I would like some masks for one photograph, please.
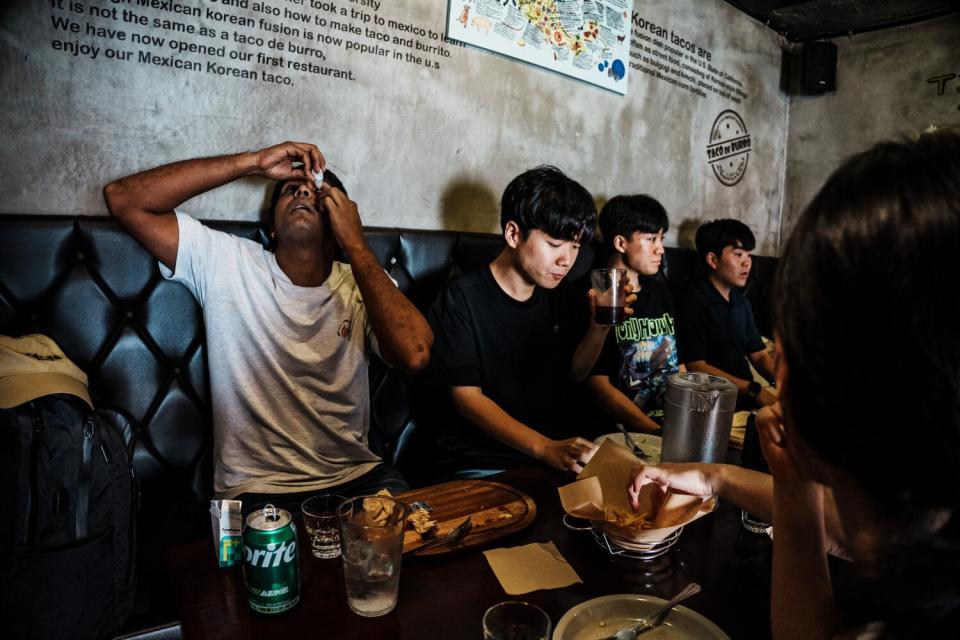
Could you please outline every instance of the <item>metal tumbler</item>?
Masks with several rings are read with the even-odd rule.
[[[738,388],[725,378],[697,372],[676,373],[668,378],[666,395],[661,462],[725,462]]]

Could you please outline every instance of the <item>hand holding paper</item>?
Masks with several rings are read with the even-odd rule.
[[[605,532],[613,534],[616,538],[645,543],[656,543],[662,541],[680,527],[712,511],[717,503],[713,496],[691,495],[671,489],[652,481],[642,483],[635,495],[636,510],[631,506],[626,486],[643,465],[627,450],[610,441],[605,441],[591,461],[578,477],[578,481],[559,489],[562,504],[566,512],[574,516],[594,521]]]

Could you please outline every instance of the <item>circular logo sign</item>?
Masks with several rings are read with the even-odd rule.
[[[708,144],[706,148],[708,161],[714,173],[719,181],[726,186],[734,186],[741,180],[747,168],[751,146],[751,139],[743,120],[737,113],[731,110],[724,110],[717,117],[712,127]]]

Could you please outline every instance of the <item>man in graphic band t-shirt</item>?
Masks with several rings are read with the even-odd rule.
[[[636,294],[632,315],[611,328],[603,345],[603,349],[587,383],[596,402],[608,415],[631,431],[659,431],[663,421],[667,378],[682,368],[679,364],[672,299],[668,287],[654,278],[661,267],[664,251],[664,235],[669,227],[666,211],[658,201],[648,195],[620,195],[605,203],[600,215],[599,224],[608,258],[608,267],[625,270]]]

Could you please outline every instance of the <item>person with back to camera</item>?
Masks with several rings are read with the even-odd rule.
[[[706,269],[706,275],[686,285],[679,293],[677,299],[677,331],[681,360],[688,370],[722,376],[738,386],[738,408],[751,409],[772,404],[777,396],[752,378],[748,360],[769,383],[773,381],[774,363],[763,342],[755,323],[752,307],[740,291],[746,285],[752,265],[751,254],[755,246],[755,238],[749,227],[737,220],[721,219],[703,223],[697,231],[695,242],[701,266]]]
[[[758,413],[758,431],[772,476],[725,465],[683,464],[638,468],[628,488],[633,500],[642,484],[653,482],[698,495],[716,493],[763,517],[771,516],[774,529],[772,604],[773,638],[955,638],[960,625],[960,452],[960,291],[953,284],[960,280],[960,134],[940,131],[910,142],[884,143],[851,158],[831,176],[797,222],[778,266],[775,337],[781,365],[777,373],[780,402]],[[836,608],[826,554],[837,549],[857,562],[877,597],[873,609],[842,613]]]
[[[479,477],[538,460],[554,468],[578,472],[596,450],[595,444],[575,434],[580,425],[572,418],[571,385],[577,370],[588,372],[601,348],[604,331],[591,323],[585,335],[569,283],[564,280],[576,260],[581,244],[590,241],[596,222],[596,208],[589,191],[554,167],[540,166],[515,177],[505,189],[501,205],[501,224],[506,245],[492,263],[450,282],[427,314],[436,338],[430,365],[424,377],[443,413],[434,426],[439,453],[438,467],[451,477]]]
[[[104,189],[107,206],[123,227],[159,261],[164,277],[184,284],[202,306],[210,377],[214,435],[214,490],[218,497],[242,499],[245,513],[268,502],[297,511],[306,495],[329,491],[348,496],[375,492],[382,487],[399,492],[409,487],[399,473],[370,451],[367,438],[370,414],[367,366],[371,351],[398,368],[413,372],[427,365],[432,336],[426,321],[389,278],[366,243],[356,203],[349,199],[339,180],[329,172],[318,185],[317,175],[326,164],[318,148],[310,143],[287,142],[257,151],[173,163],[110,182]],[[188,199],[245,176],[261,176],[275,181],[268,226],[276,250],[265,250],[259,243],[211,229],[177,209]],[[339,246],[350,264],[334,261],[334,243]]]
[[[625,270],[636,296],[630,317],[612,328],[606,337],[601,354],[588,379],[587,384],[596,402],[613,418],[631,431],[659,432],[663,422],[666,381],[669,376],[684,369],[678,359],[672,297],[666,286],[654,278],[660,270],[664,254],[664,235],[669,227],[667,212],[657,200],[647,195],[621,195],[613,198],[604,205],[599,218],[599,225],[608,257],[607,267]]]

